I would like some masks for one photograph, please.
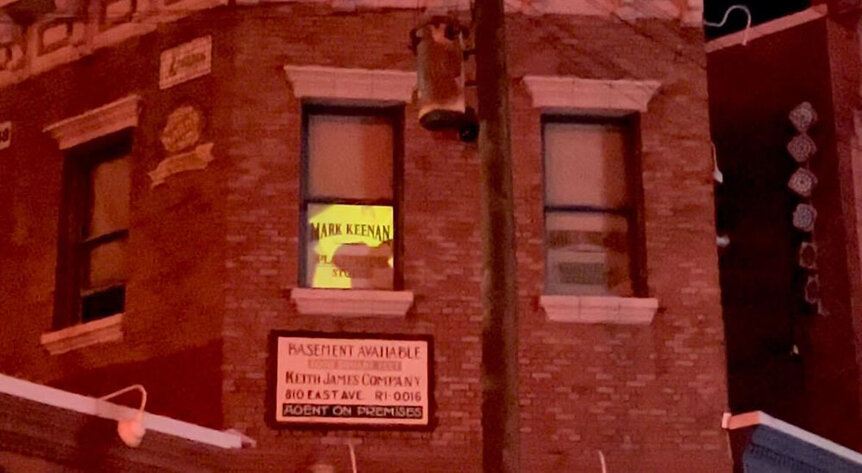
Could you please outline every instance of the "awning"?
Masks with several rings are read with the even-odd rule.
[[[157,471],[185,473],[229,471],[236,463],[243,439],[238,435],[219,431],[161,416],[145,413],[142,421],[147,431],[142,443],[138,448],[130,448],[121,441],[116,431],[118,420],[132,418],[138,411],[123,406],[2,375],[0,375],[0,471],[87,472],[150,472]]]
[[[729,430],[734,454],[735,473],[862,473],[862,454],[854,451],[761,412],[755,411],[733,416],[726,416],[721,425]]]

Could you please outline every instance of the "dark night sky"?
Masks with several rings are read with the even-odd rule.
[[[709,22],[716,23],[720,22],[726,10],[733,5],[744,5],[750,9],[752,16],[752,26],[762,23],[808,8],[811,4],[811,0],[704,0],[704,19]],[[722,28],[706,27],[706,36],[711,39],[744,29],[746,22],[746,17],[743,12],[736,10],[730,14],[728,21]]]

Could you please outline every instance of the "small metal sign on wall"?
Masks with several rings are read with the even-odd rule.
[[[0,150],[1,150],[11,147],[11,142],[12,126],[11,121],[0,122]]]
[[[159,88],[166,89],[183,82],[209,74],[212,68],[212,36],[205,36],[166,50],[162,52],[160,57]]]
[[[416,335],[392,335],[273,331],[270,336],[269,421],[276,427],[308,427],[426,429],[431,427],[432,385],[432,341],[430,336]]]

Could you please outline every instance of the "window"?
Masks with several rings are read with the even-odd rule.
[[[401,285],[399,263],[400,247],[397,203],[399,199],[398,177],[400,173],[403,107],[361,108],[305,105],[303,116],[303,156],[304,170],[301,230],[303,235],[301,253],[305,255],[300,265],[302,286],[311,288],[366,289],[397,290]]]
[[[636,116],[623,118],[594,119],[567,117],[546,117],[543,122],[545,201],[546,294],[621,296],[626,297],[645,295],[643,232],[640,217],[640,170],[636,151]]]
[[[125,312],[125,284],[128,278],[127,247],[129,220],[131,134],[129,130],[90,141],[67,150],[64,168],[64,187],[61,211],[61,230],[58,267],[55,328],[88,322]]]

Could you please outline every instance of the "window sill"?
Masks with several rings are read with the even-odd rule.
[[[640,325],[650,325],[658,308],[658,300],[654,298],[645,298],[602,296],[543,295],[539,299],[540,305],[544,308],[549,320],[559,322],[590,324],[604,323],[609,324]]]
[[[122,325],[123,313],[101,319],[42,334],[41,339],[42,346],[46,348],[51,355],[56,355],[98,344],[121,341],[123,337]]]
[[[300,313],[306,315],[325,315],[345,317],[372,317],[403,318],[413,303],[413,291],[359,290],[292,288],[291,297]]]

